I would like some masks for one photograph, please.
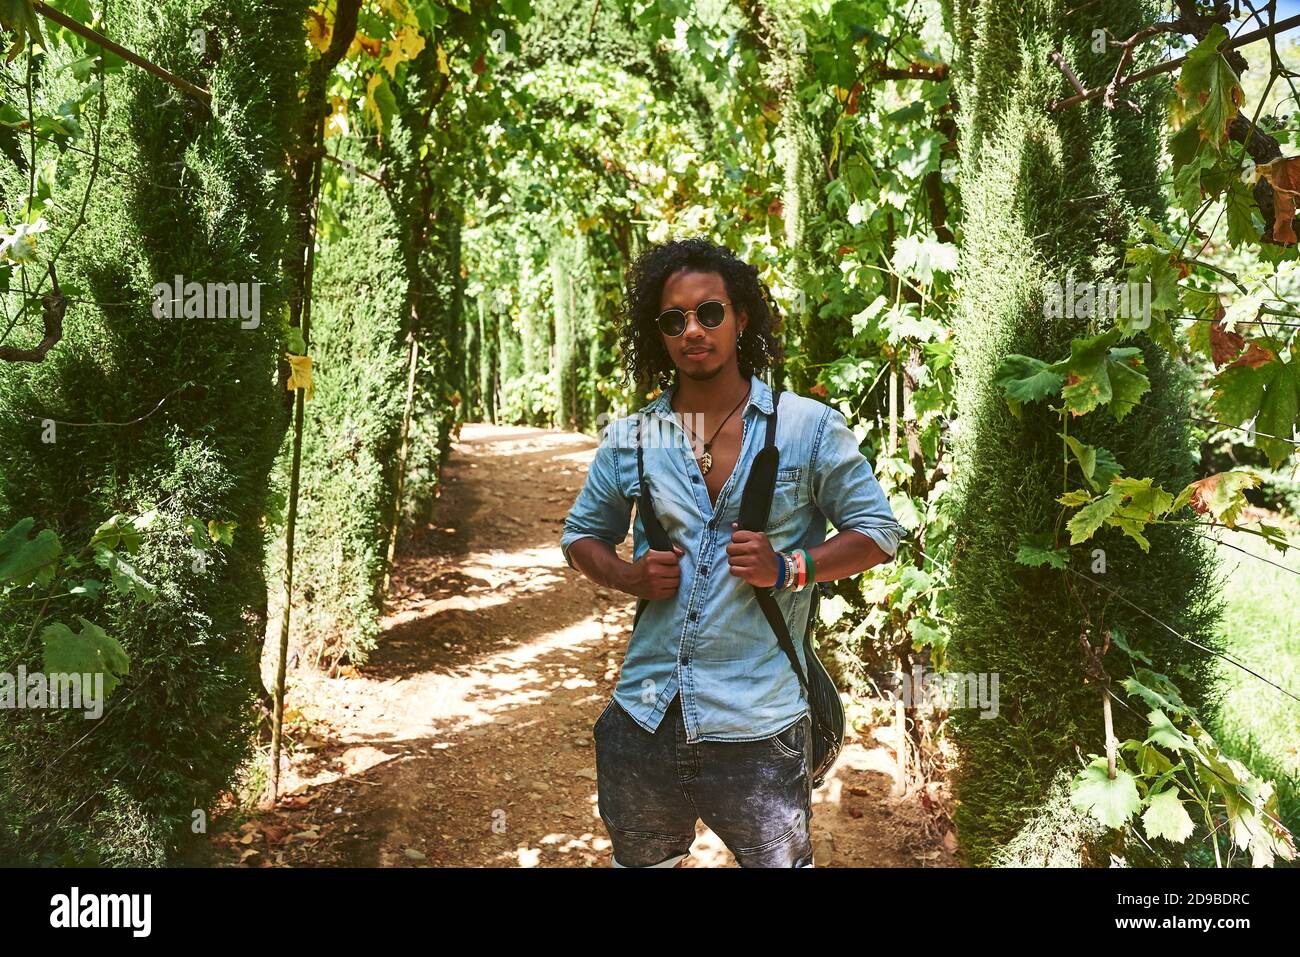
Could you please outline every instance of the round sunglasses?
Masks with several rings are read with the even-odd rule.
[[[694,313],[700,325],[709,329],[717,328],[724,320],[726,312],[725,305],[731,301],[711,299],[699,303],[695,309],[683,310],[675,308],[667,310],[657,316],[656,321],[661,332],[670,337],[677,337],[684,333],[687,323],[687,314]]]

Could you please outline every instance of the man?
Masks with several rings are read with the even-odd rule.
[[[648,406],[607,429],[563,530],[561,543],[567,562],[596,583],[648,600],[630,639],[615,693],[594,726],[599,811],[612,839],[614,866],[681,866],[694,839],[697,817],[703,819],[744,866],[811,866],[810,710],[797,679],[750,587],[772,587],[805,669],[803,636],[815,581],[832,581],[891,560],[903,533],[841,412],[813,399],[783,392],[778,407],[776,442],[781,458],[766,532],[738,530],[739,502],[753,460],[765,442],[766,420],[773,412],[773,390],[757,375],[781,357],[767,291],[754,268],[724,248],[693,238],[651,247],[637,261],[631,275],[623,344],[639,389],[652,381],[668,387]],[[625,537],[639,489],[636,450],[638,436],[643,451],[645,480],[673,551],[651,550],[638,513],[630,564],[614,552]],[[826,540],[827,519],[838,531]]]

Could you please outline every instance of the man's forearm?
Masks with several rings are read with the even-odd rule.
[[[618,557],[613,546],[599,539],[591,537],[585,537],[573,542],[569,549],[569,555],[576,567],[589,579],[597,584],[627,592],[626,575],[631,568],[631,564]]]
[[[831,581],[855,575],[888,560],[890,556],[870,537],[853,530],[847,530],[836,534],[823,543],[807,550],[813,561],[816,581]]]

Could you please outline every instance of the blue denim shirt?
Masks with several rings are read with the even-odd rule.
[[[680,585],[674,597],[649,601],[630,638],[614,698],[639,725],[653,733],[679,688],[687,741],[749,741],[771,736],[803,716],[809,708],[798,680],[746,581],[730,573],[727,551],[750,466],[766,439],[766,420],[773,410],[773,392],[757,375],[743,414],[741,454],[714,507],[688,438],[671,410],[671,388],[636,413],[606,427],[583,486],[566,520],[560,542],[567,563],[574,567],[568,548],[581,537],[594,537],[615,546],[624,542],[639,492],[635,449],[638,426],[643,434],[644,472],[661,522],[671,541],[682,548]],[[780,400],[776,441],[780,458],[767,535],[774,550],[808,549],[826,540],[828,519],[838,531],[852,530],[870,537],[892,558],[905,529],[897,523],[884,494],[842,413],[814,399],[783,391]],[[812,587],[796,592],[784,589],[775,593],[806,674],[808,669],[802,639],[810,610]],[[639,513],[634,524],[633,561],[649,549]]]

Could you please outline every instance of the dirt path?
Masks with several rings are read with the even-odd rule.
[[[588,436],[529,428],[466,425],[453,448],[434,524],[407,545],[395,569],[391,606],[380,647],[361,672],[333,679],[300,668],[291,674],[286,729],[294,747],[283,780],[281,806],[235,826],[234,815],[219,824],[213,842],[219,863],[249,866],[609,866],[610,845],[597,811],[591,726],[613,691],[631,623],[633,599],[595,586],[565,564],[557,541],[596,445]],[[952,836],[937,834],[935,820],[925,809],[937,795],[917,792],[898,801],[892,797],[894,755],[889,728],[869,728],[854,735],[832,778],[815,793],[813,828],[816,866],[950,866]],[[689,866],[736,866],[728,850],[701,822]],[[630,558],[631,535],[622,550]]]

